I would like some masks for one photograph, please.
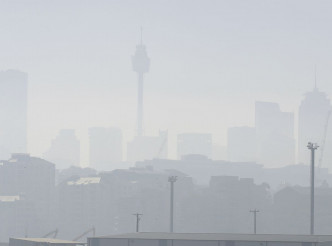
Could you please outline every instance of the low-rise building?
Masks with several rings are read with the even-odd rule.
[[[10,238],[9,241],[9,246],[82,246],[86,244],[84,243],[80,243],[80,242],[64,240],[49,238]]]
[[[88,239],[88,246],[252,246],[256,245],[263,246],[323,246],[332,245],[332,236],[308,235],[296,235],[274,234],[232,234],[210,233],[132,233],[128,234],[110,236],[89,238]]]

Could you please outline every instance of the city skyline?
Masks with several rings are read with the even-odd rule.
[[[0,221],[0,246],[60,246],[146,245],[173,246],[188,245],[251,246],[256,244],[270,246],[288,245],[309,246],[332,245],[332,117],[332,37],[330,28],[332,21],[332,0],[167,0],[56,0],[0,0]]]
[[[168,140],[166,144],[165,144],[163,140],[157,140],[158,137],[155,137],[155,135],[145,136],[146,135],[142,136],[140,136],[147,139],[151,139],[155,138],[157,142],[155,143],[157,144],[152,151],[151,149],[150,154],[146,154],[148,159],[162,157],[160,156],[158,157],[160,151],[163,151],[166,145],[167,150],[168,149],[170,145],[170,149],[175,148],[177,149],[177,156],[175,157],[169,156],[168,152],[166,151],[167,154],[166,157],[172,159],[181,159],[178,153],[179,143],[177,139],[178,143],[174,142],[169,145]],[[321,127],[316,128],[316,130],[320,128],[321,132],[315,132],[316,138],[315,136],[314,140],[319,143],[321,142],[319,140],[323,141],[325,140],[328,144],[331,140],[329,132],[330,124],[326,126],[326,118],[328,117],[328,113],[323,110],[324,112],[326,112],[321,115],[319,115],[320,119],[320,123],[319,123]],[[176,135],[178,139],[180,135],[190,135],[194,134],[199,135],[210,135],[210,142],[211,146],[209,146],[210,150],[210,151],[214,151],[209,153],[211,154],[207,154],[207,157],[211,158],[213,154],[214,155],[219,154],[214,152],[217,150],[222,151],[220,148],[218,149],[213,148],[217,143],[216,141],[211,141],[212,139],[216,140],[213,137],[214,134],[210,132],[205,133],[199,132],[188,132],[184,131]],[[291,119],[292,118],[294,118],[294,111],[292,112],[286,112],[286,114],[290,115],[285,118],[289,118],[290,116],[291,121],[288,122],[290,123],[286,123],[287,127],[291,127],[291,132],[287,133],[291,138],[295,138],[298,146],[298,148],[300,148],[299,141],[295,132],[294,133],[294,128],[298,130],[299,131],[300,129],[297,124],[299,123],[298,119]],[[297,109],[296,112],[296,116],[299,117],[298,113],[301,109],[303,102],[307,100],[306,97],[311,96],[312,94],[316,95],[321,95],[322,99],[320,99],[318,96],[317,99],[319,103],[319,100],[327,100],[328,105],[323,107],[331,107],[328,96],[326,93],[322,92],[317,88],[315,83],[315,86],[312,91],[307,92],[306,95],[301,102],[301,104],[298,111]],[[62,153],[59,157],[54,156],[53,158],[55,158],[53,161],[57,166],[57,168],[64,168],[72,166],[70,165],[85,167],[94,167],[95,164],[92,164],[90,159],[87,166],[81,163],[83,162],[74,162],[77,164],[71,163],[69,160],[66,165],[63,165],[65,162],[60,161],[58,164],[55,160],[57,158],[61,158]],[[121,147],[122,149],[125,145],[129,145],[125,149],[124,153],[120,153],[119,157],[117,158],[121,158],[119,160],[123,159],[123,161],[135,162],[135,158],[133,157],[128,156],[128,149],[130,142],[131,141],[129,141],[121,143]],[[283,163],[282,159],[278,162],[283,166],[291,164],[304,163],[306,164],[306,156],[305,154],[300,157],[299,155],[297,159],[293,159],[296,161],[287,161]],[[270,109],[276,108],[279,112],[283,113],[280,110],[280,106],[278,102],[273,102],[269,101],[265,102],[259,101],[255,101],[256,112],[257,114],[257,105],[272,105],[274,106]],[[253,160],[257,162],[264,165],[267,167],[277,167],[273,164],[268,162],[269,161],[264,161],[260,160],[261,158],[261,152],[260,154],[259,151],[256,154],[256,159]],[[4,75],[6,73],[13,73],[13,71],[16,73],[22,73],[22,71],[14,70],[10,70],[6,71],[3,71]],[[297,156],[296,152],[300,151],[292,147],[289,153],[292,153],[292,155]],[[68,131],[74,132],[76,130],[74,129],[59,129],[59,132]],[[319,163],[319,167],[320,166],[329,167],[321,164],[321,159],[323,155],[321,152],[318,158],[320,158]],[[230,161],[231,159],[227,155],[225,151],[223,160],[227,160]],[[277,118],[274,120],[266,118],[269,121],[276,121],[276,125],[278,125],[277,120],[278,122]],[[250,127],[254,129],[255,129],[255,125],[254,127],[246,125],[243,125],[239,127]],[[226,142],[225,146],[221,146],[227,150],[228,146],[229,147],[227,142]],[[61,148],[63,149],[58,149],[58,151],[67,151],[66,148]],[[229,126],[227,129],[235,128],[239,126]],[[114,168],[120,167],[115,163],[117,162],[114,162]],[[81,143],[81,139],[77,139],[79,146]],[[91,128],[95,128],[92,126],[87,129],[88,133]],[[105,168],[110,170],[114,169],[110,166],[111,167]],[[324,140],[323,133],[327,134],[325,138]],[[273,115],[272,111],[276,111],[273,109],[269,114]],[[195,154],[194,152],[200,153],[194,150],[191,154]],[[51,148],[52,148],[53,143],[54,139],[50,141],[52,141]],[[45,158],[45,153],[38,156],[44,156]],[[269,126],[268,128],[272,127],[271,129],[275,128],[273,126]],[[107,129],[104,127],[95,127],[96,128],[102,128]],[[138,157],[137,161],[143,160],[139,158]],[[124,158],[125,154],[126,152],[127,158]],[[257,128],[258,130],[257,125],[256,128],[256,135],[257,133]],[[81,154],[79,156],[74,158],[80,158]],[[52,161],[52,157],[50,159],[46,158],[47,159]],[[256,117],[256,125],[257,123],[257,115]],[[230,141],[228,137],[226,141]],[[202,154],[204,153],[205,156],[205,152],[203,150]],[[123,130],[119,128],[117,128],[121,131]],[[158,141],[162,141],[159,144]],[[103,146],[104,149],[107,146]],[[165,158],[164,154],[162,158]],[[283,125],[284,123],[279,122]],[[313,105],[316,103],[313,100],[314,104]],[[287,119],[286,122],[289,120],[290,119]],[[109,127],[107,128],[113,128],[111,127],[113,126]],[[290,130],[285,130],[286,132]],[[92,157],[89,154],[90,158]],[[327,99],[323,98],[327,97]],[[204,146],[205,148],[205,145],[201,145]],[[307,116],[310,117],[310,115]],[[279,143],[282,144],[282,142]],[[189,151],[188,154],[190,154]],[[320,105],[315,105],[318,106]],[[160,135],[160,130],[159,133]],[[297,133],[300,134],[302,133]],[[90,146],[89,149],[91,148]],[[161,150],[159,149],[162,148]],[[78,153],[79,154],[80,150]],[[290,157],[285,157],[288,158]],[[122,161],[117,161],[120,162]]]
[[[28,152],[39,157],[48,148],[60,129],[75,129],[82,144],[82,153],[88,153],[88,127],[122,127],[125,144],[133,138],[136,129],[136,75],[131,68],[131,57],[140,38],[140,26],[144,28],[144,41],[153,64],[145,82],[145,130],[147,135],[155,136],[160,130],[168,130],[170,143],[175,143],[177,134],[185,132],[208,132],[214,134],[214,141],[219,145],[226,145],[227,127],[254,126],[254,104],[256,100],[279,103],[282,111],[297,113],[297,108],[306,92],[311,91],[314,86],[314,67],[317,66],[317,87],[328,94],[332,93],[331,50],[328,45],[332,41],[326,24],[331,18],[327,10],[332,4],[324,1],[313,5],[308,1],[283,2],[279,4],[254,1],[249,5],[244,1],[209,1],[203,6],[197,1],[170,2],[164,5],[155,4],[151,1],[129,2],[118,4],[111,1],[100,1],[96,4],[74,0],[69,2],[61,1],[54,3],[46,1],[36,1],[34,5],[21,1],[1,2],[1,19],[8,25],[3,27],[3,38],[0,42],[0,67],[3,71],[14,67],[29,74],[28,123]],[[176,146],[170,145],[169,152],[171,158],[176,158]],[[82,166],[88,165],[88,155],[81,154]],[[173,20],[167,21],[166,17],[176,8]],[[186,7],[186,16],[181,7]],[[305,21],[310,16],[313,22]]]

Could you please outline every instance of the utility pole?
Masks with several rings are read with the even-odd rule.
[[[136,216],[136,232],[139,232],[139,223],[141,219],[141,217],[143,214],[136,213],[132,215]]]
[[[313,235],[314,233],[314,180],[315,162],[315,151],[319,146],[315,143],[308,142],[307,148],[311,151],[311,192],[310,211],[310,234]]]
[[[169,181],[171,185],[170,196],[170,231],[172,234],[173,230],[173,225],[174,209],[174,184],[177,180],[177,176],[170,176],[168,179],[168,183]]]
[[[252,210],[249,210],[251,211],[249,212],[254,214],[254,234],[256,234],[256,230],[257,220],[256,222],[257,213],[260,211],[256,209]]]

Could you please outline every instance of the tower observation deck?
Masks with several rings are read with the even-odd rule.
[[[140,44],[136,46],[136,51],[134,56],[132,56],[132,63],[133,69],[138,75],[138,98],[137,119],[137,135],[142,137],[143,133],[143,81],[144,73],[148,73],[150,65],[150,60],[147,54],[145,45],[143,45],[142,41],[142,37],[141,39],[141,43]]]

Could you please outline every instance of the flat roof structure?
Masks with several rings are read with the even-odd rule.
[[[10,238],[9,241],[9,246],[43,246],[47,245],[58,246],[64,246],[68,245],[72,246],[75,245],[85,245],[85,243],[82,243],[74,241],[65,240],[50,238]]]
[[[179,246],[186,245],[204,246],[208,245],[225,246],[235,246],[239,245],[243,246],[250,245],[250,246],[257,245],[261,245],[266,246],[271,245],[275,246],[282,245],[304,245],[308,246],[313,245],[332,245],[332,235],[296,235],[274,234],[241,234],[207,233],[146,233],[134,233],[88,238],[88,246],[120,246],[124,245],[128,246],[135,245],[164,246]]]

